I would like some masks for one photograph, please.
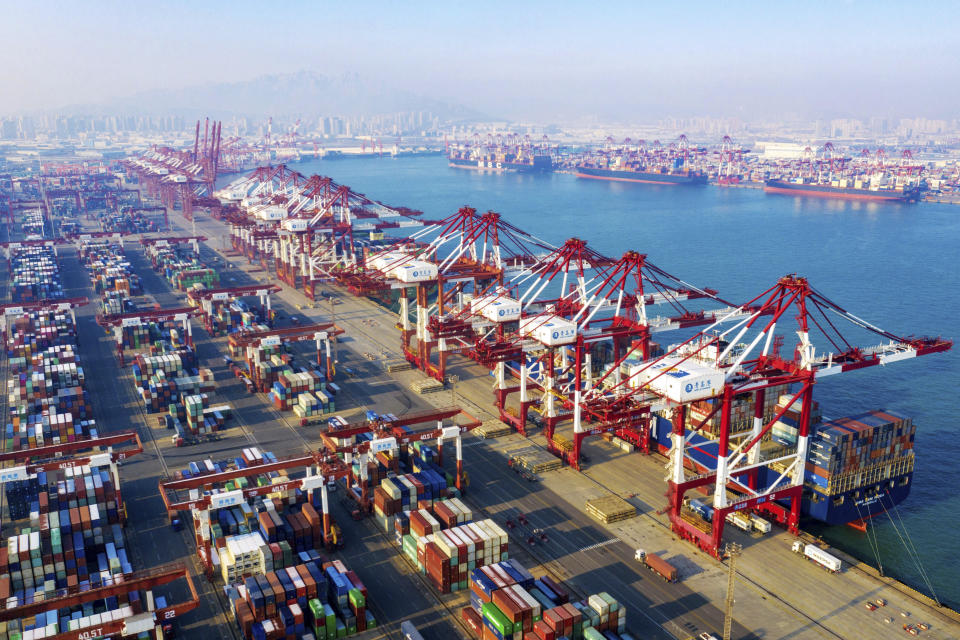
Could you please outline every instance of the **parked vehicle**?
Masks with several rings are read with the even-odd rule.
[[[812,544],[806,544],[801,541],[795,541],[792,546],[792,551],[802,555],[833,573],[839,572],[842,567],[842,563],[840,559]]]
[[[643,549],[637,549],[635,553],[635,560],[643,562],[646,566],[659,575],[665,580],[669,582],[677,582],[679,573],[675,567],[655,554],[646,553]]]

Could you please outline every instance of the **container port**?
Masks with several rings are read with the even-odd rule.
[[[726,135],[719,144],[694,144],[684,134],[669,142],[624,139],[620,144],[609,137],[603,143],[573,145],[551,144],[545,139],[538,144],[514,134],[489,134],[482,139],[477,133],[471,141],[454,141],[446,145],[449,166],[456,168],[467,168],[490,173],[519,172],[523,173],[561,171],[574,173],[578,178],[664,185],[703,185],[709,183],[724,187],[748,186],[773,194],[875,201],[908,202],[949,197],[957,191],[956,172],[953,167],[917,160],[910,149],[900,149],[898,157],[886,149],[842,148],[829,141],[804,148],[795,158],[770,157],[742,146]]]
[[[6,608],[23,629],[110,612],[112,633],[131,636],[140,618],[172,625],[185,637],[384,637],[413,628],[424,637],[535,638],[688,637],[722,628],[724,590],[716,576],[727,538],[748,546],[736,569],[755,590],[738,596],[735,638],[773,620],[779,635],[848,634],[875,623],[859,605],[820,622],[817,602],[824,591],[846,599],[879,593],[941,630],[956,629],[954,614],[799,533],[804,493],[838,494],[902,476],[898,458],[908,457],[914,432],[910,418],[886,411],[822,421],[809,378],[947,350],[950,342],[883,335],[887,342],[855,353],[802,352],[793,363],[777,346],[751,356],[794,297],[833,311],[837,307],[789,275],[748,303],[731,304],[716,291],[669,276],[637,252],[609,259],[575,238],[556,248],[510,225],[498,214],[462,210],[440,222],[373,200],[321,176],[294,180],[286,167],[263,168],[226,189],[224,198],[185,203],[179,181],[161,179],[156,155],[132,160],[118,189],[139,184],[153,223],[166,234],[103,223],[110,216],[55,216],[70,235],[32,242],[13,234],[8,267],[35,273],[5,307],[7,387],[32,408],[58,397],[54,420],[8,419],[6,450],[30,467],[68,445],[71,456],[102,449],[114,467],[78,476],[94,490],[103,547],[91,546],[99,572],[122,572],[125,586],[91,589],[90,609],[73,601]],[[5,486],[7,509],[41,529],[30,502],[59,504],[47,489],[70,480],[61,469]],[[275,211],[252,193],[267,184],[294,204]],[[12,378],[44,348],[43,377]],[[748,368],[754,356],[781,372],[759,378]],[[770,576],[761,568],[771,561],[793,568],[793,576]],[[684,309],[676,316],[655,316],[653,306],[668,302]],[[692,444],[682,459],[669,446],[679,433]],[[28,216],[40,234],[55,227],[43,213]],[[663,461],[671,462],[670,504],[664,502]],[[721,341],[698,330],[732,323]],[[763,473],[737,467],[743,448]],[[496,235],[502,244],[483,250],[472,242]],[[52,528],[64,535],[64,518],[55,507]],[[110,527],[127,515],[121,543]],[[630,279],[650,284],[650,291],[625,286]],[[309,184],[313,196],[285,190]],[[187,590],[165,586],[189,577]],[[417,393],[427,379],[437,392]]]

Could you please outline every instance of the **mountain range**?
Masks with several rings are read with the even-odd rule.
[[[421,95],[408,90],[369,80],[356,73],[328,76],[307,70],[292,73],[264,75],[250,80],[226,83],[211,83],[176,89],[160,89],[141,92],[125,97],[107,100],[98,104],[72,105],[58,111],[88,114],[105,114],[130,113],[156,115],[210,116],[216,118],[235,116],[265,117],[334,115],[363,116],[414,111],[427,111],[446,120],[485,120],[484,115],[466,106]]]

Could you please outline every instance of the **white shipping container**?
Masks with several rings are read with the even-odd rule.
[[[804,555],[813,561],[834,573],[839,572],[842,566],[840,559],[812,544],[806,544],[804,551]]]
[[[290,219],[282,221],[282,226],[285,230],[289,231],[294,232],[306,231],[308,222],[302,219]]]
[[[723,390],[724,374],[722,370],[706,366],[687,360],[681,362],[677,358],[666,357],[651,365],[642,364],[632,368],[631,375],[641,371],[634,379],[639,378],[638,384],[647,385],[655,392],[675,402],[687,402],[716,396]]]
[[[470,308],[473,313],[479,313],[490,321],[497,322],[510,322],[519,319],[521,314],[521,306],[519,301],[507,297],[499,296],[482,296],[470,301]]]
[[[572,322],[554,315],[539,315],[521,319],[519,329],[521,335],[531,337],[547,346],[560,346],[570,344],[576,341],[577,325]]]
[[[424,261],[414,260],[392,270],[392,275],[402,282],[410,283],[417,282],[421,282],[436,279],[438,274],[438,269],[436,265]]]
[[[278,205],[271,205],[258,210],[255,215],[256,219],[267,220],[281,220],[287,217],[287,211],[285,207]]]

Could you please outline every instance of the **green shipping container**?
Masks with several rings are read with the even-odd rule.
[[[494,603],[490,602],[483,604],[481,610],[483,617],[487,620],[505,637],[513,633],[513,624],[499,609]]]
[[[365,598],[360,590],[355,588],[351,588],[348,593],[348,597],[351,604],[356,608],[365,607]]]
[[[592,627],[587,627],[589,628],[584,629],[583,636],[584,640],[605,640],[603,634]]]

